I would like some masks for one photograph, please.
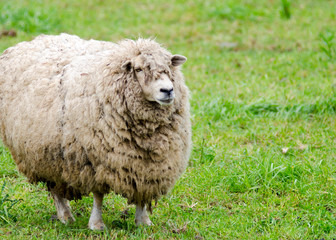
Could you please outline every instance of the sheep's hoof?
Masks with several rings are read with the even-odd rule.
[[[76,221],[75,220],[75,219],[72,215],[72,214],[69,215],[67,214],[60,217],[59,215],[58,218],[63,224],[68,224]]]
[[[148,217],[144,219],[136,219],[135,222],[137,226],[143,225],[144,226],[152,226],[153,224],[149,218]]]
[[[88,229],[99,231],[104,231],[105,228],[106,230],[106,227],[104,223],[102,222],[104,221],[98,221],[96,222],[89,222],[88,227],[90,228]]]

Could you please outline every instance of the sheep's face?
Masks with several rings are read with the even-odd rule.
[[[157,57],[150,55],[145,55],[141,54],[127,63],[126,68],[127,71],[131,71],[135,78],[139,83],[145,98],[149,101],[156,102],[162,105],[171,105],[174,101],[175,95],[173,82],[172,75],[172,68],[183,64],[187,59],[183,56],[179,55],[175,55],[170,58],[168,62],[162,57]]]

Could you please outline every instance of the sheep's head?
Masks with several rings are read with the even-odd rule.
[[[134,79],[138,81],[140,85],[145,98],[149,101],[158,103],[161,105],[169,105],[173,103],[175,97],[174,86],[173,71],[175,71],[177,67],[183,64],[187,60],[186,57],[179,55],[161,54],[147,53],[141,53],[137,56],[125,62],[122,67],[124,71],[127,71],[128,73],[133,75]]]

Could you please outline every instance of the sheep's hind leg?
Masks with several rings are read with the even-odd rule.
[[[71,211],[70,205],[68,200],[59,196],[57,193],[51,191],[52,196],[54,200],[54,202],[57,212],[57,217],[61,222],[65,224],[69,222],[74,222],[75,220],[75,219],[72,214]]]
[[[104,195],[99,193],[93,193],[94,200],[93,205],[92,212],[89,221],[88,227],[93,230],[103,230],[105,229],[105,225],[102,218],[102,207],[103,199]]]
[[[149,218],[148,215],[146,208],[146,206],[143,207],[139,205],[136,206],[135,222],[137,226],[142,225],[146,225],[148,226],[153,225],[153,224]]]

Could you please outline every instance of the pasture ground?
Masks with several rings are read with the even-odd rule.
[[[183,68],[186,80],[192,94],[191,105],[193,128],[193,150],[189,167],[170,194],[159,201],[151,217],[155,225],[151,227],[136,227],[134,223],[135,206],[128,206],[124,199],[111,193],[105,199],[103,217],[108,228],[105,232],[94,232],[86,229],[92,204],[92,197],[86,197],[79,201],[70,203],[77,221],[69,226],[49,219],[56,212],[52,201],[43,184],[33,186],[18,172],[8,151],[0,147],[0,188],[6,184],[0,196],[0,239],[331,239],[336,238],[336,150],[335,146],[336,132],[336,1],[328,0],[313,1],[259,0],[224,1],[220,0],[122,1],[93,0],[73,1],[12,0],[0,2],[0,51],[21,41],[29,40],[41,33],[54,34],[65,32],[88,39],[92,38],[117,42],[123,38],[154,37],[172,52],[187,56],[188,60]],[[16,37],[11,37],[5,30],[15,30]],[[9,209],[11,203],[5,199],[20,200]]]

